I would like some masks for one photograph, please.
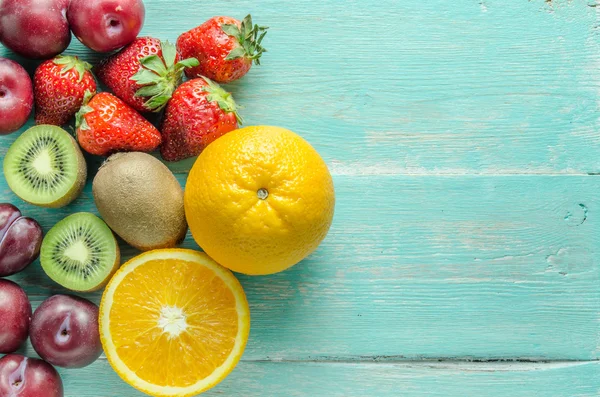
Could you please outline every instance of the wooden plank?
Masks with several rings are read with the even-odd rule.
[[[301,133],[322,153],[335,176],[338,200],[335,223],[323,247],[302,264],[282,274],[266,277],[240,277],[250,300],[253,318],[251,338],[242,364],[224,384],[207,395],[336,396],[595,396],[600,393],[598,363],[559,363],[518,367],[474,365],[396,363],[403,359],[440,358],[579,360],[598,359],[600,319],[598,194],[600,179],[575,175],[600,172],[598,98],[600,83],[600,34],[596,1],[490,0],[449,2],[439,1],[355,0],[198,2],[194,0],[145,0],[148,11],[144,33],[174,41],[179,33],[218,13],[242,16],[250,10],[258,22],[271,26],[264,62],[246,78],[228,86],[243,106],[247,124],[279,124]],[[88,368],[64,372],[68,396],[139,396],[117,378],[103,358]],[[26,214],[38,218],[46,230],[70,212],[95,211],[89,185],[77,203],[58,211],[35,208],[18,201],[1,180],[0,199],[18,204]],[[26,287],[35,307],[50,294],[66,292],[46,278],[37,263],[14,279]],[[100,58],[74,41],[69,51],[95,62]],[[1,137],[0,159],[18,135]],[[186,173],[192,161],[170,165],[174,171]],[[519,176],[515,174],[573,174],[569,176]],[[126,259],[137,253],[123,245]],[[198,248],[188,236],[184,247]],[[88,157],[93,169],[101,159]],[[85,296],[99,302],[99,293]],[[37,63],[26,61],[31,72]],[[0,46],[0,57],[10,54]]]
[[[268,277],[240,277],[249,297],[252,314],[252,331],[245,358],[254,359],[312,360],[331,357],[354,359],[377,356],[389,356],[409,358],[444,357],[575,359],[598,359],[598,332],[600,325],[600,272],[598,266],[600,192],[600,178],[587,176],[453,177],[409,177],[337,176],[335,180],[338,200],[333,228],[321,248],[306,261],[288,271]],[[26,288],[36,305],[49,294],[63,291],[44,276],[37,262],[15,279]],[[83,210],[94,212],[89,186],[81,199],[68,208],[50,211],[23,205],[24,212],[39,219],[45,230],[68,213]],[[5,187],[0,190],[3,198],[18,202]],[[189,236],[184,247],[198,248]],[[123,245],[126,258],[136,253]],[[93,300],[98,301],[100,294],[91,294]],[[183,184],[186,175],[178,175]]]
[[[180,33],[217,14],[243,15],[247,11],[254,13],[256,20],[272,27],[265,43],[269,50],[261,67],[255,67],[248,77],[228,87],[245,107],[243,112],[248,124],[271,124],[284,126],[303,134],[323,155],[337,174],[421,174],[425,173],[464,174],[579,173],[600,172],[600,149],[598,109],[600,50],[600,31],[596,28],[598,17],[592,0],[547,2],[542,0],[431,1],[381,0],[370,5],[362,0],[284,1],[276,0],[223,2],[147,0],[147,22],[143,33],[174,41]],[[69,51],[94,61],[100,59],[75,41]],[[1,157],[15,135],[2,138]],[[190,162],[172,165],[175,170],[188,170]],[[9,53],[2,48],[0,57]]]
[[[474,396],[497,397],[596,397],[600,392],[600,366],[597,362],[591,363],[536,364],[522,365],[499,364],[488,366],[455,363],[451,364],[418,363],[388,364],[344,363],[298,363],[242,362],[226,380],[201,396],[294,397],[363,397],[367,396],[396,397],[455,397]],[[139,397],[144,396],[122,382],[112,370],[106,361],[102,360],[89,367],[75,371],[62,371],[65,383],[67,396],[76,395],[69,392],[76,389],[78,397],[116,396]]]

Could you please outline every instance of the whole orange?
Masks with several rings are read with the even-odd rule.
[[[223,266],[237,272],[254,275],[264,275],[282,271],[294,265],[314,251],[325,237],[331,225],[334,213],[335,197],[333,182],[325,162],[311,145],[295,133],[283,128],[267,126],[254,126],[233,131],[216,140],[203,151],[196,161],[187,179],[184,201],[187,220],[194,239],[206,253]]]

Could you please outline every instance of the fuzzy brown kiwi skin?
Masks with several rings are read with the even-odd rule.
[[[147,153],[132,152],[114,154],[101,166],[94,179],[92,190],[96,205],[103,219],[114,232],[130,245],[142,251],[164,248],[173,248],[182,242],[187,232],[187,226],[183,204],[183,190],[175,177],[169,169],[157,159]]]

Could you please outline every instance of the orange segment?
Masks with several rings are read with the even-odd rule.
[[[100,325],[102,342],[109,361],[117,373],[128,383],[142,391],[155,396],[184,396],[195,395],[217,384],[235,367],[243,352],[249,334],[249,308],[240,284],[231,273],[214,262],[205,254],[189,250],[169,249],[152,251],[141,255],[124,264],[109,284],[103,296],[100,311]]]

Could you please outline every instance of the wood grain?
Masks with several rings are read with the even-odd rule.
[[[305,261],[289,271],[266,277],[240,277],[251,303],[252,329],[245,359],[319,360],[335,357],[351,360],[369,360],[375,356],[390,356],[399,358],[446,357],[557,359],[597,359],[600,300],[598,257],[600,196],[600,179],[591,177],[559,176],[482,177],[338,176],[335,180],[338,201],[332,230],[320,249]],[[36,304],[50,294],[63,291],[45,277],[37,262],[15,279],[25,286]],[[37,217],[45,230],[67,213],[83,210],[95,212],[88,187],[81,198],[69,208],[51,211],[23,205],[26,214]],[[125,259],[135,254],[135,250],[122,245]],[[188,237],[183,246],[198,249],[197,245]],[[5,189],[3,197],[14,198]],[[91,295],[98,302],[99,294]]]
[[[316,396],[339,397],[392,396],[415,397],[457,397],[474,396],[497,397],[597,397],[600,392],[600,363],[529,364],[525,365],[501,364],[494,367],[459,363],[414,363],[380,364],[352,363],[303,363],[242,362],[225,381],[202,396],[295,397]],[[62,371],[67,385],[78,391],[76,397],[120,396],[137,397],[144,396],[121,382],[117,375],[112,372],[104,359],[93,368],[86,368],[76,371]]]
[[[338,1],[280,0],[199,2],[195,0],[147,0],[147,22],[142,33],[174,41],[180,33],[197,25],[212,15],[225,14],[240,16],[252,11],[256,21],[272,27],[265,43],[268,49],[262,66],[253,68],[247,77],[227,87],[244,107],[243,113],[248,125],[269,124],[285,126],[302,134],[321,152],[336,174],[453,174],[600,173],[598,107],[600,51],[600,31],[597,27],[597,8],[589,6],[594,0],[546,2],[542,0],[428,1],[381,0],[371,4],[362,0]],[[95,62],[100,56],[85,50],[76,40],[69,51]],[[183,166],[173,165],[176,170],[189,169],[188,161]],[[13,136],[4,139],[8,144]]]
[[[403,1],[391,0],[251,0],[199,2],[195,0],[145,0],[148,16],[142,33],[174,41],[180,33],[218,14],[242,17],[250,11],[258,23],[270,26],[263,63],[242,80],[227,86],[242,106],[247,124],[281,125],[302,134],[324,156],[334,176],[338,201],[332,232],[314,255],[289,271],[269,277],[240,277],[252,307],[252,332],[242,364],[209,396],[448,396],[586,397],[600,395],[600,374],[598,361],[600,345],[600,217],[600,178],[600,119],[598,115],[600,84],[600,8],[595,0],[568,1],[518,0]],[[119,380],[103,358],[85,369],[62,371],[69,396],[88,397],[141,396]],[[38,218],[46,231],[66,215],[78,211],[96,212],[89,186],[74,204],[59,210],[38,209],[17,199],[0,177],[0,200],[16,203],[26,215]],[[25,287],[35,307],[49,295],[66,292],[44,276],[38,262],[13,279]],[[68,52],[95,63],[101,58],[74,41]],[[183,186],[193,160],[169,164]],[[0,46],[0,55],[20,60],[32,73],[38,63],[21,59]],[[1,159],[18,133],[0,138]],[[499,359],[544,360],[540,363],[478,362]],[[91,178],[102,159],[87,156]],[[138,253],[121,243],[126,259]],[[199,249],[189,235],[183,246]],[[84,295],[98,303],[100,293]],[[22,352],[36,356],[29,345]],[[452,360],[478,360],[467,364]]]

